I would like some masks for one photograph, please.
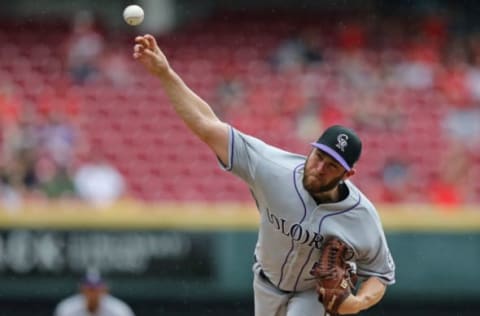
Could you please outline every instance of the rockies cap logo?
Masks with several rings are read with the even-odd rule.
[[[342,133],[337,136],[337,142],[336,147],[340,149],[343,153],[345,151],[345,147],[349,146],[347,140],[349,139],[348,135]]]
[[[354,131],[339,125],[334,125],[327,128],[322,134],[317,141],[311,144],[312,146],[317,148],[328,154],[338,162],[348,171],[352,168],[354,164],[359,158],[361,153],[362,145],[361,141],[358,136]]]

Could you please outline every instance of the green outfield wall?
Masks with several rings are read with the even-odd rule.
[[[119,295],[133,299],[163,299],[202,300],[244,298],[251,294],[251,272],[252,256],[256,235],[255,231],[187,231],[85,230],[76,231],[13,229],[0,232],[2,246],[0,269],[0,296],[4,298],[23,298],[52,299],[63,296],[75,289],[79,277],[86,266],[95,265],[104,271],[112,287]],[[397,284],[389,288],[387,299],[392,301],[473,300],[480,298],[478,263],[480,259],[480,233],[396,232],[387,235],[397,266]]]
[[[250,302],[252,293],[252,256],[256,238],[257,213],[250,205],[164,205],[160,207],[123,203],[107,210],[92,210],[79,205],[61,206],[31,206],[19,212],[2,212],[0,216],[0,308],[3,301],[54,302],[76,290],[79,278],[86,268],[93,265],[101,269],[115,294],[131,302],[145,301],[166,304],[185,302],[192,304],[208,304],[212,302]],[[449,306],[478,304],[480,296],[480,273],[478,268],[480,259],[480,218],[475,209],[453,210],[430,210],[424,206],[396,208],[382,208],[381,214],[385,224],[387,236],[397,267],[397,283],[389,288],[382,304],[390,306],[420,306],[426,304]]]

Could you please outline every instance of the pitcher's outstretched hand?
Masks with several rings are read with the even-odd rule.
[[[133,58],[139,61],[150,72],[155,75],[161,75],[167,73],[169,70],[169,65],[168,61],[166,57],[160,49],[154,37],[149,34],[141,36],[137,36],[135,39],[135,43],[134,47]]]

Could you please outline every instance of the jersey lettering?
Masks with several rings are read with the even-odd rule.
[[[281,220],[282,224],[282,228],[281,226],[282,230],[281,229],[282,234],[283,234],[287,236],[289,236],[289,232],[286,232],[285,229],[285,221],[286,223],[285,219],[282,218]],[[267,210],[268,212],[268,209]]]
[[[321,244],[323,240],[323,237],[321,236],[316,232],[314,232],[314,236],[309,244],[309,245],[311,248],[313,243],[315,244],[314,247],[318,249],[320,249]]]
[[[310,247],[314,247],[319,250],[323,237],[316,232],[311,232],[304,228],[298,223],[294,223],[289,228],[286,219],[280,218],[271,212],[267,207],[266,212],[268,220],[274,227],[278,231],[285,236],[290,237],[295,241],[302,244],[306,244]]]
[[[274,224],[276,229],[279,230],[280,230],[280,222],[278,217],[273,214],[271,214],[267,207],[267,216],[270,223]],[[283,226],[283,222],[282,225]],[[283,227],[282,228],[283,231]]]
[[[291,226],[290,230],[292,238],[293,239],[296,241],[298,241],[300,240],[303,233],[303,228],[300,226],[301,225],[296,223]]]

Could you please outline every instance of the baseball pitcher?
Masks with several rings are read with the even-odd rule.
[[[351,129],[337,125],[329,127],[314,143],[307,156],[291,153],[269,145],[254,137],[245,134],[219,119],[208,104],[192,91],[172,68],[152,35],[136,36],[133,51],[133,58],[139,61],[150,72],[157,77],[177,114],[197,137],[212,149],[218,158],[222,168],[238,176],[249,186],[260,213],[260,225],[253,263],[255,316],[289,316],[355,314],[372,306],[381,300],[388,285],[395,283],[395,265],[389,250],[380,219],[373,204],[349,179],[357,172],[354,166],[361,154],[362,144],[357,134]]]

